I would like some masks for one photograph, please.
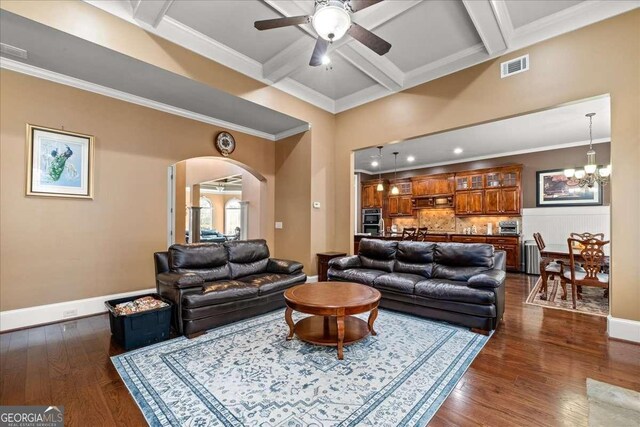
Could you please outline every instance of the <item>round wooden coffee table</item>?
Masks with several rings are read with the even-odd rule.
[[[380,292],[370,286],[347,282],[320,282],[300,285],[285,290],[284,295],[287,307],[285,313],[285,318],[290,330],[286,340],[291,340],[295,334],[302,340],[316,345],[337,346],[338,359],[343,360],[343,346],[360,341],[370,333],[376,335],[373,325],[378,313],[378,306],[381,296]],[[292,314],[293,310],[312,315],[301,320],[294,324]],[[353,315],[371,311],[367,322]]]

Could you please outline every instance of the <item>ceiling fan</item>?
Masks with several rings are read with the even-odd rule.
[[[352,21],[352,14],[384,0],[315,0],[315,10],[313,15],[309,15],[262,20],[254,23],[255,28],[262,31],[282,27],[306,24],[311,24],[318,35],[309,65],[318,66],[322,64],[328,48],[329,44],[340,39],[347,34],[378,54],[382,56],[390,50],[391,44]]]

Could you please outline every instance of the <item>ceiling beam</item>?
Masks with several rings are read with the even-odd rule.
[[[142,22],[154,28],[156,28],[169,9],[174,0],[131,0],[132,8],[132,15],[135,20]]]
[[[488,54],[493,55],[497,53],[505,51],[508,47],[507,43],[499,22],[493,10],[491,1],[487,0],[463,0],[464,5],[483,43]]]
[[[331,45],[330,52],[337,53],[374,80],[390,90],[396,91],[402,88],[404,73],[386,57],[377,55],[350,37],[345,37]],[[290,75],[308,64],[314,40],[317,36],[311,25],[303,25],[299,27],[313,38],[297,42],[276,55],[265,63],[263,70],[263,78],[273,81],[277,81]],[[386,22],[405,12],[422,1],[419,0],[405,0],[401,1],[385,1],[374,7],[368,8],[354,15],[354,21],[367,29],[372,30]],[[303,2],[291,1],[286,2],[270,0],[262,0],[284,16],[296,16],[310,13]]]

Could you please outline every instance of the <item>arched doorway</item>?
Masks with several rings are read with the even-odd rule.
[[[247,166],[234,160],[216,157],[197,157],[177,162],[169,167],[168,180],[168,215],[167,238],[168,244],[179,243],[216,242],[237,239],[264,238],[268,241],[272,240],[271,231],[265,220],[273,207],[269,200],[267,188],[267,180],[264,176]],[[234,212],[227,209],[229,201],[233,201]],[[231,223],[233,229],[228,228]]]

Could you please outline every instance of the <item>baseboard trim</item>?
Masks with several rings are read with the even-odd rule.
[[[306,284],[307,283],[314,283],[318,282],[318,276],[316,275],[312,276],[307,276]]]
[[[0,332],[4,332],[63,321],[66,321],[89,316],[106,312],[104,301],[157,292],[155,288],[147,289],[77,300],[5,311],[0,312]],[[74,316],[64,317],[62,313],[67,312],[75,310]]]
[[[607,318],[607,331],[610,338],[618,339],[633,342],[640,343],[640,321],[637,321],[619,318],[609,315]]]

